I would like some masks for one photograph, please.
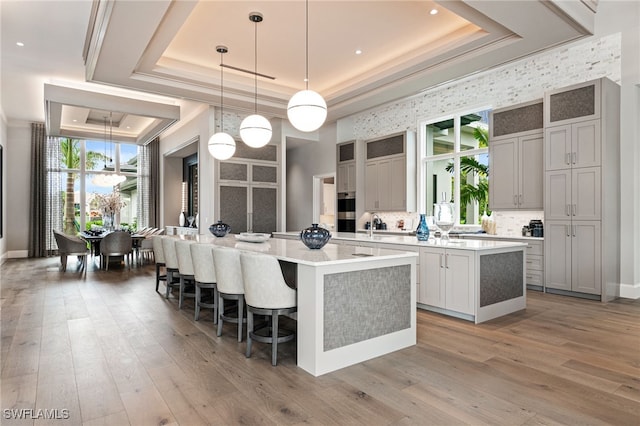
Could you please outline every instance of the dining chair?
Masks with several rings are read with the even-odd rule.
[[[86,268],[87,255],[89,254],[89,250],[87,247],[87,242],[76,236],[67,235],[56,230],[53,230],[54,237],[57,245],[60,256],[62,271],[66,271],[67,263],[67,257],[71,255],[77,256],[80,263],[79,268]]]
[[[295,338],[295,332],[290,330],[284,330],[279,327],[279,316],[291,314],[297,311],[297,291],[288,286],[285,281],[278,260],[274,257],[269,255],[241,252],[240,257],[244,286],[245,299],[247,310],[247,337],[246,358],[250,357],[253,340],[265,343],[270,343],[272,347],[272,365],[277,365],[277,352],[278,344],[290,341]],[[271,317],[271,324],[254,330],[254,314],[262,315]],[[258,333],[258,331],[266,328],[267,332]]]
[[[115,231],[107,234],[100,243],[100,252],[103,259],[104,260],[105,270],[108,270],[111,257],[120,256],[128,263],[129,269],[131,265],[133,253],[133,248],[131,234],[126,231]]]

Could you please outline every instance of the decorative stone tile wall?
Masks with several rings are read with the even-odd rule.
[[[416,130],[417,121],[465,110],[463,109],[489,106],[495,109],[519,103],[542,98],[546,91],[606,76],[619,84],[621,79],[621,37],[619,33],[604,37],[563,47],[464,78],[445,85],[435,87],[411,98],[389,104],[354,116],[354,131],[357,139],[365,140],[407,130]]]

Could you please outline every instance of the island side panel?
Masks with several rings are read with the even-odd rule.
[[[521,310],[526,309],[526,255],[523,248],[517,249],[498,249],[480,253],[476,268],[477,274],[476,281],[478,288],[476,299],[476,315],[475,322],[479,323]]]
[[[404,258],[387,259],[373,258],[362,261],[321,266],[298,264],[298,328],[297,345],[298,366],[315,376],[320,375],[416,344],[416,287],[416,257],[410,256]],[[359,282],[377,269],[381,276],[375,280],[374,288],[357,302],[361,305],[359,311],[368,313],[366,317],[356,319],[352,318],[353,304],[338,301],[338,305],[329,310],[331,317],[328,324],[325,315],[325,297],[335,300],[339,292],[340,285],[350,299],[359,293],[348,288],[349,280],[336,280],[337,275],[344,277],[350,274]],[[385,324],[383,316],[379,314],[380,310],[386,310],[381,305],[390,301],[380,301],[380,295],[372,297],[371,293],[382,291],[380,287],[386,280],[388,288],[409,293],[404,296],[393,295],[398,302],[395,307],[402,310],[396,313],[402,318],[409,318],[408,327]],[[371,337],[354,332],[357,327],[364,329],[373,328],[377,332]],[[325,348],[325,332],[326,328],[331,328],[329,340],[331,346],[340,346],[330,349]],[[336,327],[340,327],[350,336],[346,341],[335,337],[342,331]],[[325,285],[328,281],[332,289],[325,295]],[[393,275],[393,283],[387,280]]]

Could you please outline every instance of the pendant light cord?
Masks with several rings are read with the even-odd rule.
[[[257,39],[258,41],[257,34],[258,22],[257,19],[254,23],[254,64],[254,96],[255,114],[257,115],[258,111],[257,104],[257,60],[258,56],[257,51]]]
[[[220,119],[220,132],[224,132],[224,123],[223,102],[224,85],[223,72],[223,57],[224,51],[221,49],[219,49],[220,54],[221,58],[221,64],[220,68],[221,78],[221,89],[220,96],[221,100]]]
[[[306,44],[306,48],[305,52],[306,58],[305,62],[306,62],[305,80],[306,84],[306,88],[308,91],[309,83],[309,77],[308,73],[309,67],[309,23],[308,2],[308,0],[306,0],[305,6],[306,22],[305,20],[306,30],[305,38]]]

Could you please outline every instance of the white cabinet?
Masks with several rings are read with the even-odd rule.
[[[420,254],[421,274],[418,301],[420,303],[468,315],[474,315],[475,291],[475,256],[473,252],[462,250],[448,249],[420,248]]]
[[[538,210],[543,208],[543,180],[544,170],[542,161],[544,140],[541,131],[530,135],[491,140],[489,150],[490,166],[489,193],[491,210],[503,210],[525,209]]]
[[[543,160],[544,141],[543,124],[543,110],[542,101],[538,100],[500,109],[494,110],[490,115],[489,168],[489,206],[491,210],[541,210],[543,206],[544,167]]]
[[[337,153],[336,151],[337,164],[336,168],[337,174],[337,192],[346,192],[355,193],[356,189],[356,145],[354,141],[342,143],[337,145]]]
[[[337,192],[356,192],[356,165],[354,161],[349,163],[339,163],[337,166]]]
[[[545,266],[547,287],[573,292],[600,295],[602,286],[601,237],[601,226],[599,221],[553,221],[546,224],[548,246],[545,258]]]
[[[400,134],[366,142],[365,147],[366,154],[365,169],[365,211],[415,211],[416,205],[416,181],[415,136],[411,131]]]
[[[620,87],[608,79],[600,79],[549,92],[545,96],[545,278],[546,289],[550,292],[577,293],[586,297],[592,295],[604,301],[614,299],[619,293],[619,216],[620,194],[619,167],[620,158],[619,143],[619,115]]]

